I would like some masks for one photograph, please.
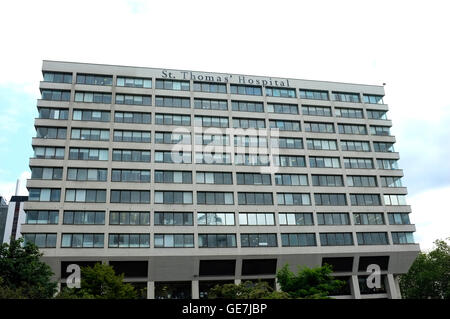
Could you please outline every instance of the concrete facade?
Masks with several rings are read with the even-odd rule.
[[[321,265],[324,258],[353,257],[346,271],[334,272],[337,277],[345,277],[349,284],[350,292],[337,298],[401,298],[396,282],[398,274],[406,273],[419,251],[419,245],[412,243],[394,243],[393,233],[413,233],[416,229],[412,223],[390,225],[388,213],[411,213],[409,205],[387,205],[382,195],[407,195],[406,187],[382,187],[381,177],[403,177],[402,169],[380,169],[378,159],[398,160],[398,152],[375,152],[374,142],[395,143],[395,137],[390,135],[372,135],[370,126],[392,126],[390,119],[368,119],[368,110],[387,111],[388,105],[381,103],[365,103],[365,96],[384,96],[384,88],[379,86],[218,73],[49,61],[43,61],[43,73],[51,72],[72,74],[70,83],[40,82],[40,90],[70,90],[70,101],[43,99],[37,101],[37,108],[66,109],[69,115],[62,119],[36,118],[35,127],[67,128],[66,138],[33,138],[32,147],[64,147],[64,158],[54,159],[34,157],[30,159],[30,168],[45,167],[62,168],[61,179],[31,178],[27,184],[28,189],[60,189],[60,198],[56,201],[31,200],[24,205],[25,211],[57,211],[59,216],[56,223],[41,224],[24,222],[21,231],[33,238],[37,234],[56,234],[56,243],[42,248],[44,260],[50,264],[58,281],[65,282],[60,262],[100,261],[106,263],[117,261],[147,261],[148,272],[146,276],[132,277],[126,276],[126,281],[146,283],[148,298],[155,298],[155,286],[162,282],[190,282],[192,286],[190,298],[200,297],[199,286],[203,281],[261,279],[275,279],[275,272],[249,275],[242,275],[243,263],[253,259],[276,259],[276,270],[288,263],[293,271],[300,265],[311,267]],[[197,164],[194,153],[204,150],[202,145],[189,145],[192,160],[190,164],[155,163],[155,151],[172,151],[175,145],[155,143],[155,132],[172,132],[178,126],[157,124],[155,114],[188,115],[191,119],[191,125],[181,127],[191,134],[191,142],[202,129],[195,126],[194,116],[216,116],[228,118],[229,128],[215,128],[220,134],[229,135],[230,146],[224,152],[231,153],[252,153],[252,149],[233,147],[233,118],[261,119],[265,121],[266,132],[270,135],[269,120],[296,121],[300,123],[301,131],[278,131],[279,136],[303,139],[303,149],[274,149],[267,147],[267,154],[304,156],[304,167],[274,167],[273,160],[269,170],[262,166]],[[361,293],[358,280],[368,273],[360,268],[360,257],[387,257],[388,262],[382,272],[385,288],[379,293]],[[62,240],[63,234],[104,234],[104,248],[63,248]],[[145,248],[109,248],[109,234],[150,234],[150,246]],[[65,211],[104,211],[104,223],[99,225],[85,224],[79,225],[63,223]],[[106,190],[106,199],[104,203],[67,202],[66,189],[91,189]],[[146,225],[110,225],[109,212],[150,212],[150,223]],[[193,247],[173,248],[155,248],[155,234],[193,234]],[[150,191],[150,204],[111,203],[111,190],[135,190]],[[199,273],[200,263],[206,260],[235,260],[234,275],[203,275]],[[229,248],[199,248],[199,234],[235,234],[236,246]],[[194,224],[181,226],[155,225],[155,212],[191,212]],[[107,169],[107,181],[68,181],[68,168],[96,168]],[[112,182],[112,169],[150,170],[151,174],[150,182]],[[177,191],[192,192],[192,204],[167,204],[155,203],[155,191]],[[155,183],[155,170],[192,171],[192,183]],[[233,192],[234,203],[230,205],[206,205],[197,203],[197,192]],[[234,225],[198,225],[197,215],[205,212],[234,213]],[[95,148],[108,150],[108,160],[69,160],[70,148]],[[151,162],[129,162],[113,160],[113,149],[142,150],[151,152]],[[114,130],[151,131],[151,143],[123,142],[113,141]],[[232,172],[233,185],[196,183],[197,172]],[[276,234],[276,246],[242,247],[241,234]],[[109,140],[101,141],[71,139],[72,128],[104,129],[109,131]],[[272,193],[273,205],[241,205],[238,197],[240,192]],[[240,225],[239,213],[273,213],[274,225]],[[238,185],[236,173],[270,173],[271,185]],[[136,112],[151,113],[151,124],[117,123],[115,119],[115,112]],[[315,246],[284,247],[282,236],[288,234],[314,234]],[[279,213],[312,213],[313,225],[281,225]],[[307,174],[308,185],[300,186],[275,185],[275,174]],[[311,205],[280,205],[277,193],[296,193],[309,194]],[[110,121],[73,120],[73,110],[110,111]],[[76,92],[99,92],[111,94],[111,103],[88,103],[75,101]],[[321,233],[351,233],[352,245],[322,245]],[[349,224],[342,225],[319,225],[318,213],[348,213]],[[116,104],[116,95],[151,96],[151,106]],[[190,108],[156,106],[156,97],[184,97],[190,100]],[[345,194],[346,205],[317,205],[314,194]],[[113,82],[109,85],[79,84],[76,79],[79,74],[110,76]],[[340,168],[312,168],[309,161],[311,156],[339,158]],[[313,186],[313,175],[341,175],[343,186]],[[355,213],[382,213],[384,223],[361,225],[355,224]],[[358,233],[385,233],[387,244],[358,244]],[[117,77],[151,79],[151,88],[117,86]],[[264,112],[232,111],[232,101],[258,102],[263,104]],[[351,194],[373,194],[379,196],[379,205],[351,205]],[[194,108],[196,99],[223,100],[227,102],[227,110]],[[185,91],[157,88],[156,80],[188,81],[190,89]],[[309,150],[307,139],[334,140],[338,150]],[[374,176],[377,186],[351,187],[348,183],[347,176]],[[344,158],[364,158],[373,160],[373,168],[344,168]],[[197,92],[193,89],[196,82],[225,85],[226,93]],[[299,114],[268,113],[268,104],[288,104],[297,106]],[[370,150],[366,152],[342,150],[341,141],[369,142]],[[365,125],[368,134],[339,134],[338,124]],[[233,84],[260,87],[261,95],[233,94],[230,89]],[[305,122],[333,124],[334,132],[305,132]],[[330,108],[330,116],[305,115],[301,106],[318,106]],[[299,90],[322,91],[328,93],[328,99],[322,100],[301,98]],[[294,90],[295,98],[267,96],[268,88]],[[363,118],[336,117],[338,108],[361,110]],[[359,96],[359,102],[335,101],[335,92],[353,93]],[[242,135],[254,135],[249,132],[241,131]]]

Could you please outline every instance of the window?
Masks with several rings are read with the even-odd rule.
[[[338,246],[353,245],[353,240],[352,233],[320,233],[319,236],[320,236],[320,240],[321,246]]]
[[[338,124],[338,132],[341,134],[350,134],[363,135],[367,135],[367,129],[365,125],[347,124]]]
[[[279,88],[271,87],[267,87],[265,88],[266,94],[266,96],[281,97],[295,98],[296,96],[296,91],[295,89],[287,88]]]
[[[306,139],[307,143],[307,148],[310,150],[338,150],[337,146],[337,142],[336,140],[316,139]]]
[[[347,185],[350,187],[377,187],[376,177],[374,176],[362,176],[348,175],[347,178]]]
[[[105,225],[105,211],[64,211],[63,224],[72,225]]]
[[[199,248],[232,248],[237,246],[236,243],[236,235],[234,234],[199,234],[198,237],[199,244]]]
[[[190,133],[184,133],[162,132],[155,132],[155,143],[158,144],[191,144],[191,137]]]
[[[356,103],[360,103],[360,95],[356,93],[335,92],[332,92],[334,101],[349,102]]]
[[[241,247],[277,247],[277,238],[276,234],[268,233],[253,233],[251,234],[241,234]]]
[[[114,161],[131,162],[150,162],[151,158],[150,151],[136,150],[117,149],[113,149],[112,154],[112,160]]]
[[[350,225],[350,221],[349,218],[348,213],[317,213],[317,217],[318,225]]]
[[[192,157],[191,152],[181,152],[159,151],[155,151],[155,162],[158,163],[162,163],[191,164],[192,162]]]
[[[198,145],[204,145],[221,146],[225,146],[230,144],[230,140],[228,135],[221,135],[201,134],[196,134],[195,137],[195,144]]]
[[[192,172],[190,171],[171,171],[155,170],[154,173],[155,183],[173,183],[192,184]]]
[[[156,89],[176,90],[177,91],[189,91],[190,89],[190,82],[188,81],[180,81],[170,80],[156,79]]]
[[[121,233],[119,234],[109,234],[109,240],[108,247],[111,248],[150,248],[150,234],[140,234],[136,233],[130,234],[125,234]]]
[[[260,128],[264,128],[266,127],[265,120],[263,119],[240,118],[233,118],[233,128],[241,128],[245,129],[250,128],[256,129]]]
[[[186,115],[166,114],[156,114],[155,121],[157,125],[169,125],[186,126],[190,126],[191,124],[191,119],[190,115]]]
[[[179,97],[163,96],[156,96],[155,101],[156,106],[159,107],[169,107],[186,108],[190,108],[190,98]]]
[[[25,223],[28,224],[58,224],[59,215],[58,211],[36,210],[29,210],[27,211],[26,212],[26,218]]]
[[[44,71],[43,74],[43,81],[46,82],[61,83],[65,83],[72,84],[72,73],[68,73],[52,72]]]
[[[228,110],[228,105],[227,100],[223,100],[203,99],[195,98],[194,101],[194,107],[197,109],[221,110]]]
[[[264,110],[263,103],[259,102],[238,101],[237,101],[232,101],[232,110],[235,111],[254,112],[260,112],[260,113],[264,112]]]
[[[315,186],[335,187],[339,187],[344,186],[343,179],[342,175],[314,175],[313,173],[312,178],[312,185]]]
[[[381,181],[381,186],[384,187],[403,187],[401,179],[401,177],[389,176],[382,176],[380,177]]]
[[[192,192],[184,191],[155,191],[155,204],[191,204],[193,203],[192,198]]]
[[[332,193],[334,194],[322,193],[316,193],[314,194],[315,204],[318,206],[345,206],[347,205],[346,196],[345,194],[339,194]]]
[[[133,182],[150,183],[150,170],[140,170],[118,169],[112,169],[111,181],[114,182]]]
[[[125,123],[144,124],[151,124],[151,113],[128,112],[122,112],[116,111],[114,115],[115,115],[114,121],[118,123]]]
[[[104,234],[98,233],[63,233],[61,241],[61,248],[104,248]]]
[[[329,107],[322,106],[302,105],[302,113],[303,115],[316,116],[327,116],[331,117],[331,108]]]
[[[195,155],[195,160],[196,164],[205,164],[224,165],[230,165],[231,163],[231,157],[229,153],[203,153],[197,152]]]
[[[249,173],[236,173],[237,184],[240,185],[271,185],[271,175],[269,174]]]
[[[235,135],[234,138],[234,146],[241,147],[258,147],[265,148],[268,146],[266,137],[258,136],[243,136]]]
[[[306,226],[310,226],[314,225],[312,213],[279,213],[279,224],[282,225],[293,225]]]
[[[407,205],[405,195],[401,195],[389,194],[390,195],[385,194],[384,197],[384,201],[385,205],[391,206],[390,205],[394,206],[399,205]]]
[[[117,79],[116,85],[119,87],[124,87],[143,88],[152,88],[152,79],[150,78],[144,78],[124,77],[118,76]]]
[[[194,234],[154,234],[154,242],[155,248],[194,248]]]
[[[91,168],[68,168],[67,171],[67,180],[82,181],[106,181],[107,179],[107,169]]]
[[[203,192],[197,191],[197,204],[218,205],[233,205],[234,203],[233,192]]]
[[[112,84],[112,76],[107,75],[103,75],[83,74],[77,74],[76,83],[79,84],[96,85],[100,85],[111,86]]]
[[[296,121],[278,120],[269,120],[269,128],[272,129],[278,129],[281,131],[301,131],[301,129],[300,122]]]
[[[199,184],[225,184],[229,185],[233,184],[232,173],[230,172],[201,172],[197,171],[196,174],[196,183]]]
[[[45,108],[43,108],[39,107],[38,109],[39,113],[39,118],[42,119],[48,119],[63,120],[67,120],[69,111],[68,109]]]
[[[351,204],[353,206],[379,206],[381,205],[380,196],[379,194],[350,194]]]
[[[73,112],[73,120],[90,121],[110,122],[110,111],[99,111],[85,110],[81,110],[75,109]]]
[[[271,113],[288,114],[299,114],[297,105],[289,104],[282,104],[268,103],[267,106],[267,112]]]
[[[108,149],[103,149],[83,148],[70,148],[69,153],[69,160],[86,160],[107,161],[108,159]]]
[[[332,123],[312,122],[305,122],[305,131],[307,132],[326,133],[334,133],[335,131],[334,124]]]
[[[269,155],[263,154],[260,155],[256,154],[235,154],[234,159],[234,163],[235,165],[256,166],[269,166],[270,164],[269,159]]]
[[[231,225],[235,225],[235,217],[234,213],[226,213],[204,212],[200,212],[198,213],[197,214],[197,224],[199,225],[220,226]]]
[[[336,117],[349,118],[364,118],[362,109],[344,108],[335,108],[335,113]]]
[[[339,168],[341,167],[339,158],[337,157],[321,157],[311,156],[309,157],[310,163],[310,167],[315,168]]]
[[[31,167],[31,179],[35,179],[54,180],[61,180],[62,178],[62,168],[54,167]]]
[[[194,126],[203,127],[210,127],[225,128],[229,127],[229,121],[228,117],[221,117],[201,116],[195,116],[194,119]]]
[[[344,151],[354,151],[365,152],[369,152],[371,151],[370,147],[370,143],[365,141],[357,141],[345,140],[341,140],[341,149]]]
[[[115,98],[115,102],[116,104],[135,105],[141,105],[150,106],[152,105],[151,96],[149,95],[132,95],[126,94],[128,95],[120,94],[116,94]]]
[[[90,92],[76,91],[75,94],[75,102],[93,103],[97,103],[110,104],[112,101],[112,97],[111,93],[101,92]]]
[[[168,226],[166,225],[173,226],[192,226],[193,224],[193,213],[191,212],[155,212],[155,217],[154,224],[157,225]]]
[[[370,158],[344,158],[344,167],[347,169],[372,169],[374,168],[372,159]]]
[[[256,193],[252,192],[238,192],[238,204],[241,205],[273,205],[273,194],[271,193],[264,193],[260,192]]]
[[[392,238],[393,244],[413,244],[415,243],[414,239],[413,232],[392,232]]]
[[[394,225],[408,225],[410,224],[409,213],[388,213],[389,223],[389,224]]]
[[[105,203],[106,201],[106,190],[100,189],[66,189],[65,201],[68,202],[75,202],[96,203]]]
[[[114,134],[113,139],[116,142],[126,142],[145,143],[150,143],[151,141],[151,132],[149,131],[132,131],[114,130]]]
[[[108,141],[109,141],[110,137],[110,130],[90,129],[72,128],[71,135],[71,139],[81,140]]]
[[[262,90],[260,86],[250,86],[244,85],[230,84],[231,95],[232,94],[238,94],[249,95],[262,96]]]
[[[383,213],[355,213],[353,215],[354,217],[354,221],[355,225],[385,225],[384,220]]]
[[[384,104],[383,100],[383,96],[377,95],[369,95],[365,94],[364,93],[363,98],[364,103],[375,104]]]
[[[328,92],[326,91],[310,90],[300,89],[300,98],[303,99],[323,100],[329,100]]]
[[[273,158],[274,166],[289,167],[306,167],[305,158],[304,156],[284,155],[273,155]]]
[[[56,248],[56,244],[57,234],[55,233],[25,233],[23,234],[24,240],[24,244],[26,245],[30,243],[34,243],[37,247],[42,248]]]
[[[387,245],[389,244],[387,236],[387,233],[383,232],[359,232],[355,235],[357,235],[358,245]]]
[[[394,147],[394,143],[382,142],[373,142],[373,144],[375,152],[395,152]]]
[[[375,126],[371,125],[370,128],[370,133],[371,135],[384,136],[390,136],[390,127],[386,126]]]
[[[367,114],[369,119],[383,120],[387,120],[387,111],[377,110],[367,110]]]
[[[272,148],[291,149],[302,149],[304,148],[303,144],[303,140],[304,139],[300,138],[276,137],[278,138],[271,138],[271,146]]]
[[[393,159],[377,159],[377,165],[379,169],[383,169],[390,170],[398,169],[398,165],[397,160]]]
[[[64,147],[41,147],[35,146],[33,147],[34,153],[34,158],[58,159],[64,159],[64,155],[65,149]]]
[[[294,247],[313,246],[317,246],[316,242],[315,233],[282,233],[281,236],[281,242],[283,247]]]
[[[275,183],[276,185],[297,186],[308,186],[308,179],[306,174],[275,174]]]
[[[109,224],[112,225],[150,225],[150,212],[141,212],[137,211],[127,212],[120,212],[114,211],[109,213]]]
[[[29,192],[28,201],[57,202],[61,201],[60,200],[60,194],[61,190],[59,189],[43,188],[28,188]]]
[[[277,193],[277,199],[278,205],[285,205],[289,206],[296,205],[311,205],[310,193]]]
[[[41,95],[43,100],[62,101],[70,101],[70,97],[71,93],[70,90],[54,90],[44,89],[46,90],[41,90]]]
[[[256,226],[275,225],[274,213],[239,213],[239,225]]]
[[[194,82],[194,91],[200,92],[219,93],[227,93],[226,86],[226,84],[220,83],[200,82]]]
[[[110,203],[124,203],[149,204],[150,202],[150,191],[136,190],[111,190],[110,197]]]

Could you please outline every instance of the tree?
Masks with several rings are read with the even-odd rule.
[[[52,298],[56,292],[57,283],[50,281],[53,273],[48,265],[39,259],[43,254],[39,252],[38,247],[31,243],[23,244],[24,240],[21,238],[17,240],[12,240],[10,244],[4,243],[0,246],[0,298],[24,298],[41,299]]]
[[[282,291],[288,294],[292,298],[319,299],[329,298],[329,295],[343,286],[345,282],[335,279],[331,276],[332,270],[331,266],[325,265],[321,267],[311,268],[306,267],[300,268],[297,274],[295,274],[289,270],[287,263],[284,267],[277,272],[277,279]]]
[[[273,289],[267,282],[259,281],[256,283],[250,281],[246,281],[239,284],[231,284],[217,285],[212,288],[208,293],[208,299],[286,299],[290,297],[286,293],[275,291]]]
[[[450,247],[446,241],[442,240],[437,240],[434,242],[435,248],[428,253],[419,253],[419,254],[406,274],[400,276],[399,282],[403,298],[410,299],[450,299]]]
[[[57,298],[66,299],[136,299],[138,296],[137,292],[131,284],[123,282],[124,274],[116,275],[114,269],[108,265],[98,263],[91,267],[81,267],[81,288],[71,288],[66,287],[58,294]]]

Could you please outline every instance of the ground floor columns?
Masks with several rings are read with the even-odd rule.
[[[350,285],[351,293],[354,299],[361,299],[361,296],[359,287],[358,276],[356,275],[352,275],[350,281]]]
[[[147,299],[155,299],[155,282],[153,281],[148,281],[147,284]]]
[[[192,288],[191,295],[192,299],[199,299],[199,281],[197,280],[192,280]]]
[[[395,278],[393,274],[387,274],[386,287],[386,291],[390,299],[401,299],[401,296],[398,281],[398,276],[396,277]]]

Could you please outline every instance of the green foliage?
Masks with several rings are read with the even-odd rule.
[[[208,299],[285,299],[289,296],[281,292],[274,291],[267,282],[259,281],[256,283],[250,281],[246,281],[239,284],[231,284],[217,285],[210,290],[208,294]]]
[[[319,299],[328,299],[330,294],[342,287],[345,283],[342,281],[334,279],[331,275],[332,271],[331,267],[328,264],[321,267],[311,268],[304,267],[299,269],[297,275],[290,271],[287,264],[277,272],[277,279],[282,291],[288,294],[292,298]]]
[[[70,289],[66,287],[62,289],[56,298],[65,299],[136,299],[138,296],[137,292],[131,284],[123,282],[123,274],[119,275],[116,275],[114,270],[111,266],[98,263],[93,267],[81,267],[81,287]]]
[[[38,247],[31,243],[23,244],[23,238],[16,240],[12,240],[10,244],[4,243],[0,246],[0,298],[22,298],[41,299],[52,298],[56,291],[57,283],[50,281],[53,274],[50,267],[46,263],[39,261],[42,255],[39,251]]]
[[[434,249],[428,253],[420,253],[412,265],[408,272],[400,277],[399,282],[403,298],[408,299],[450,299],[450,247],[446,241],[442,240],[436,240]]]

